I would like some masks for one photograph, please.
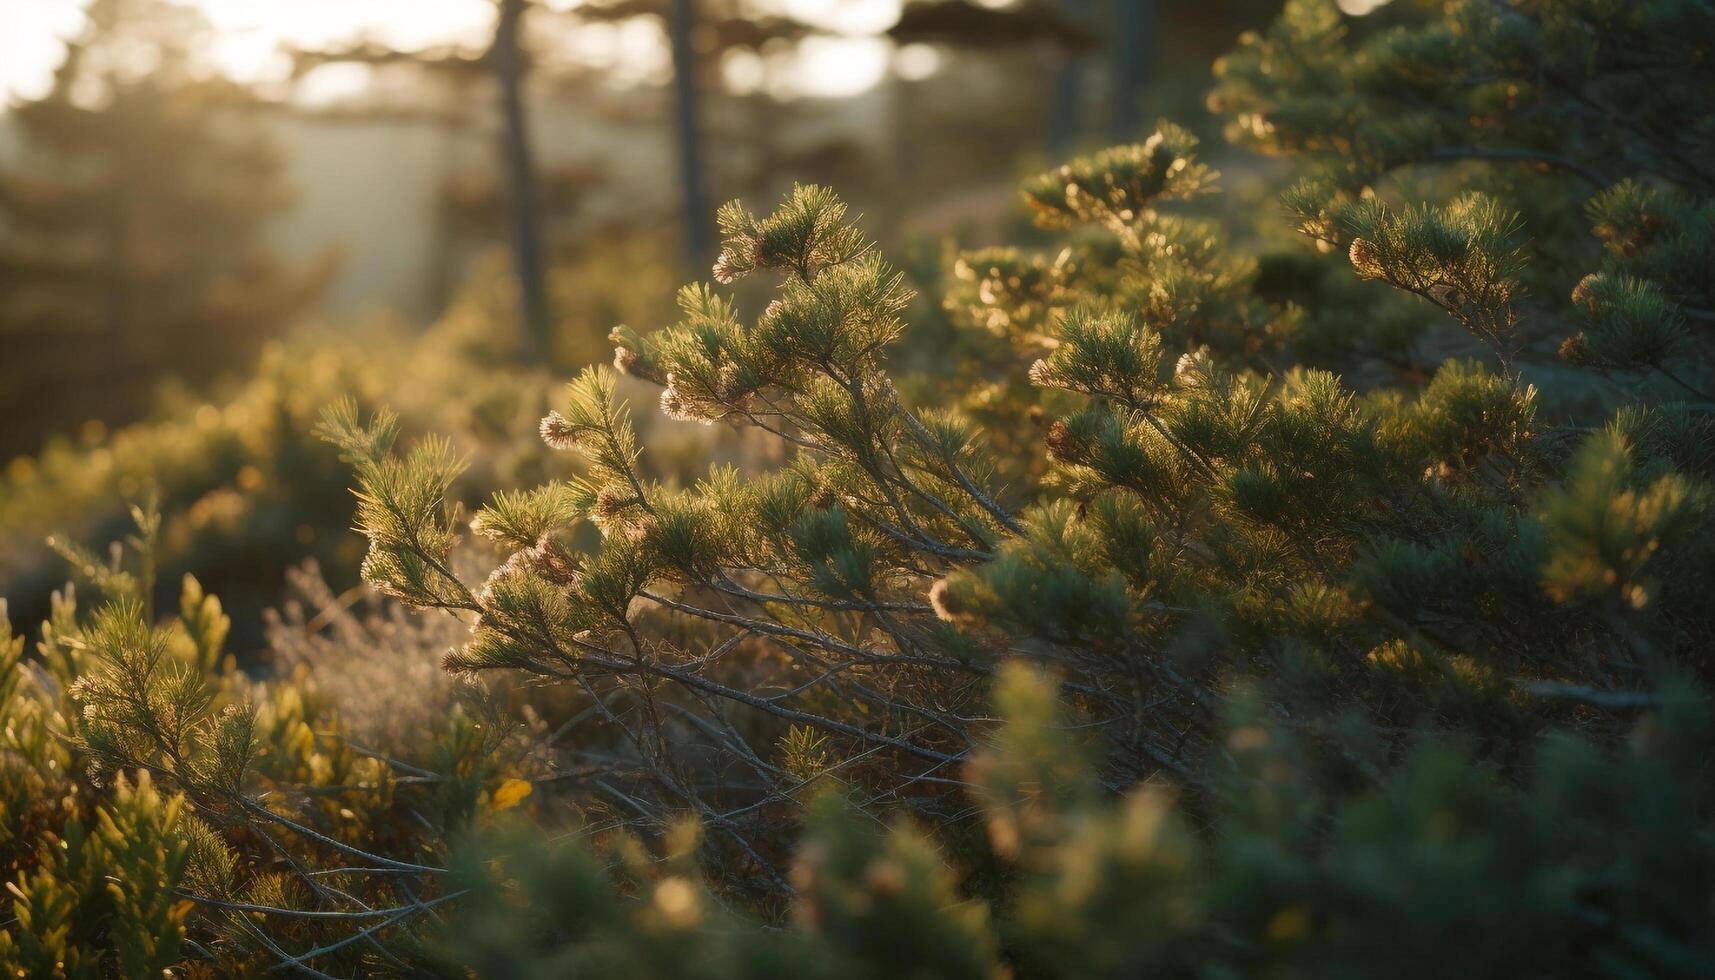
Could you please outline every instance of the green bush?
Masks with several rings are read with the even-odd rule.
[[[230,623],[219,601],[187,575],[177,611],[157,625],[146,600],[160,518],[140,509],[133,549],[109,563],[73,565],[81,589],[58,592],[34,659],[23,660],[25,638],[0,631],[0,871],[7,882],[12,916],[0,929],[0,968],[14,976],[142,976],[168,969],[223,976],[266,972],[293,950],[319,949],[322,967],[356,968],[353,930],[383,933],[385,914],[325,915],[319,906],[340,900],[415,913],[447,902],[432,865],[459,829],[523,802],[545,771],[534,746],[546,733],[514,716],[533,710],[500,688],[476,691],[436,669],[437,656],[464,631],[453,621],[417,623],[361,597],[331,593],[313,567],[292,575],[299,596],[269,620],[270,657],[250,675],[240,671],[226,645]],[[408,855],[377,877],[360,865],[380,853]],[[405,971],[406,956],[390,952],[381,960]],[[400,875],[414,868],[431,877],[426,883]]]
[[[460,490],[475,497],[520,478],[539,478],[551,462],[524,429],[545,410],[549,378],[499,358],[472,355],[466,336],[483,332],[489,313],[481,301],[489,285],[481,278],[471,283],[466,298],[424,336],[410,337],[384,323],[356,323],[347,334],[309,327],[265,349],[254,374],[226,393],[180,394],[155,418],[77,443],[54,441],[37,456],[14,459],[0,477],[0,588],[26,622],[47,616],[49,595],[63,580],[62,559],[48,541],[107,541],[127,533],[126,503],[156,492],[165,520],[157,550],[165,583],[190,573],[221,594],[236,614],[243,647],[260,644],[260,612],[278,596],[290,567],[312,556],[342,586],[354,582],[362,550],[347,533],[351,524],[350,471],[313,432],[322,408],[343,396],[398,407],[415,430],[450,433],[478,462]]]

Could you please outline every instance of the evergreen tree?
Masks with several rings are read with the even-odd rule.
[[[8,354],[8,379],[0,410],[9,421],[0,440],[0,457],[32,450],[53,430],[92,419],[110,423],[133,420],[147,408],[152,389],[168,375],[195,384],[240,365],[316,294],[321,273],[289,268],[269,252],[261,237],[264,221],[286,203],[278,159],[257,130],[240,118],[254,104],[243,90],[210,74],[193,56],[207,27],[192,9],[164,0],[95,0],[45,96],[10,108],[23,144],[18,167],[0,175],[0,334]]]
[[[584,459],[583,479],[496,497],[469,525],[510,557],[482,584],[463,581],[450,561],[465,524],[445,495],[458,466],[433,442],[395,454],[391,422],[335,413],[328,431],[359,467],[369,580],[403,601],[469,616],[473,639],[446,661],[456,671],[522,670],[578,686],[603,702],[615,742],[646,774],[615,792],[660,823],[686,808],[706,819],[722,866],[753,868],[740,885],[766,895],[783,878],[763,841],[803,777],[768,767],[771,744],[828,764],[872,800],[943,825],[964,806],[935,777],[978,751],[984,679],[1010,658],[1051,665],[1084,724],[1102,733],[1096,771],[1109,788],[1167,777],[1210,807],[1225,704],[1249,686],[1297,736],[1319,787],[1387,780],[1423,737],[1473,740],[1483,762],[1517,778],[1541,732],[1566,725],[1611,739],[1675,669],[1708,679],[1709,575],[1715,570],[1707,406],[1608,389],[1578,416],[1592,383],[1562,369],[1534,383],[1519,372],[1562,320],[1527,297],[1544,282],[1576,282],[1594,252],[1556,240],[1593,188],[1568,183],[1546,150],[1493,147],[1512,115],[1473,119],[1463,66],[1495,62],[1483,45],[1504,28],[1547,42],[1582,24],[1567,63],[1602,73],[1609,45],[1639,45],[1696,78],[1702,33],[1639,41],[1635,35],[1699,15],[1666,1],[1609,10],[1576,3],[1414,10],[1370,41],[1395,60],[1339,52],[1345,24],[1332,4],[1300,3],[1226,61],[1216,103],[1317,169],[1283,199],[1316,253],[1441,314],[1429,327],[1470,338],[1424,385],[1362,392],[1297,361],[1293,340],[1306,318],[1345,314],[1323,295],[1283,301],[1221,226],[1177,207],[1216,188],[1189,132],[1164,123],[1150,139],[1078,159],[1025,185],[1038,224],[1075,235],[1057,255],[998,250],[964,256],[950,305],[990,382],[964,396],[889,375],[888,350],[904,333],[912,293],[824,188],[800,187],[766,218],[728,204],[715,280],[774,277],[775,299],[753,317],[709,284],[683,290],[681,323],[651,334],[616,329],[619,369],[662,386],[661,407],[671,419],[756,427],[785,443],[789,464],[750,476],[718,468],[690,489],[651,482],[610,371],[587,371],[542,426],[543,439]],[[1599,361],[1578,351],[1596,336],[1683,335],[1685,285],[1602,286],[1598,277],[1574,295],[1586,338],[1568,345],[1573,365],[1701,378],[1709,363],[1696,343],[1646,345],[1655,361]],[[1397,85],[1439,65],[1452,77],[1414,97],[1467,168],[1376,186],[1412,158],[1385,155],[1393,128],[1431,125],[1381,112],[1375,130],[1337,130],[1324,105],[1388,104],[1365,86],[1378,70]],[[1708,120],[1675,83],[1660,86],[1683,125],[1659,149],[1633,148],[1639,176],[1695,213],[1702,185],[1679,161]],[[1622,220],[1645,192],[1623,183],[1590,205],[1601,238],[1625,241]],[[1041,442],[1015,458],[993,447],[1041,418]],[[1551,237],[1536,243],[1496,185],[1529,204]],[[742,774],[701,787],[684,760]],[[1307,90],[1277,64],[1328,66]],[[587,521],[602,538],[585,552],[577,529]],[[1285,142],[1319,124],[1329,136]]]
[[[1661,395],[1707,403],[1712,389],[1707,205],[1715,180],[1708,158],[1714,133],[1702,94],[1715,82],[1708,55],[1715,10],[1699,0],[1650,0],[1638,3],[1451,3],[1440,9],[1400,2],[1355,25],[1327,1],[1293,0],[1268,32],[1248,35],[1219,65],[1211,105],[1232,116],[1228,134],[1243,145],[1308,161],[1315,172],[1286,199],[1303,229],[1329,250],[1349,251],[1358,273],[1426,298],[1508,357],[1564,360],[1610,375],[1668,382]],[[1434,192],[1443,208],[1400,207]],[[1430,245],[1440,253],[1404,268]],[[1517,250],[1499,247],[1507,236],[1517,237]],[[1457,190],[1485,195],[1455,202]],[[1502,284],[1531,288],[1501,295]],[[1462,263],[1501,261],[1482,270]]]

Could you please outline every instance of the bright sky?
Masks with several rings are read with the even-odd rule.
[[[452,41],[479,41],[493,17],[493,0],[191,0],[212,23],[218,37],[209,56],[222,71],[242,80],[254,81],[282,77],[287,66],[278,53],[281,45],[326,46],[363,35],[405,49]],[[889,43],[875,35],[896,21],[902,0],[782,0],[786,11],[837,35],[808,41],[776,75],[789,76],[794,93],[821,96],[851,95],[873,86],[886,72],[893,54]],[[77,33],[86,0],[0,0],[0,100],[38,95],[45,90],[64,51],[61,39]],[[626,82],[658,78],[666,67],[666,55],[660,33],[647,23],[624,28],[601,26],[584,31],[590,36],[574,40],[573,57],[617,69]],[[320,79],[310,78],[306,99],[322,100],[350,93],[363,85],[364,74],[350,66],[329,66]],[[732,82],[762,75],[761,64],[741,60],[724,66]],[[580,0],[549,0],[557,9],[575,6]]]

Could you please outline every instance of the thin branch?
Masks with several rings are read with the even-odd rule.
[[[1431,149],[1431,159],[1449,161],[1464,159],[1475,159],[1541,163],[1573,174],[1599,188],[1609,187],[1615,182],[1612,178],[1584,164],[1566,157],[1542,151],[1520,148],[1501,148],[1438,146]]]

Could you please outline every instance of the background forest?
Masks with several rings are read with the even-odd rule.
[[[0,969],[32,976],[1370,977],[1715,975],[1715,610],[1715,4],[1705,0],[463,0],[250,4],[235,0],[0,0],[0,836]]]

